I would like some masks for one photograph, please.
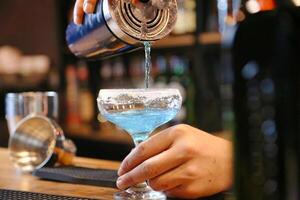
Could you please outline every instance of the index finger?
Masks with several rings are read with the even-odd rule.
[[[74,9],[73,15],[74,23],[78,25],[81,24],[82,24],[83,17],[84,13],[83,8],[83,4],[84,0],[77,0],[75,4]]]
[[[138,165],[146,160],[151,157],[162,152],[163,151],[169,148],[169,146],[173,143],[174,139],[170,133],[172,129],[172,127],[162,131],[151,137],[147,140],[141,143],[130,152],[122,162],[122,163],[118,171],[118,175],[122,175],[134,168]]]
[[[150,158],[127,173],[119,177],[117,181],[117,187],[121,189],[124,189],[128,187],[160,175],[180,165],[184,162],[185,162],[185,158],[180,155],[180,153],[181,149],[176,149],[168,148],[170,149],[166,150],[159,154]]]

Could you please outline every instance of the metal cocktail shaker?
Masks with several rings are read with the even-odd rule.
[[[90,58],[101,58],[115,55],[135,49],[141,45],[141,41],[153,41],[161,39],[170,33],[176,21],[177,9],[177,4],[176,0],[103,0],[99,0],[94,13],[85,15],[83,25],[78,26],[73,23],[70,23],[66,31],[66,38],[69,48],[76,56]]]

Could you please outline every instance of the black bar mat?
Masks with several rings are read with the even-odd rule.
[[[52,195],[40,193],[27,192],[21,191],[12,190],[0,189],[0,199],[3,200],[94,200],[96,199],[84,198],[72,197],[64,196]]]
[[[111,187],[116,188],[116,181],[118,177],[117,172],[116,170],[101,169],[97,169],[78,167],[71,166],[67,167],[44,167],[40,169],[34,171],[33,174],[34,175],[43,179],[65,182],[79,184],[92,185],[106,187]]]

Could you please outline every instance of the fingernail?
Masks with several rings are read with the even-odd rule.
[[[124,185],[123,181],[121,177],[120,176],[117,180],[117,184],[116,182],[118,188],[121,189],[125,189],[124,186]]]
[[[88,13],[92,13],[93,11],[93,5],[89,3],[85,3],[87,4],[84,4],[84,11]]]

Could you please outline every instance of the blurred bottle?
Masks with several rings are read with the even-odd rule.
[[[152,63],[151,72],[151,76],[153,80],[153,83],[159,74],[159,70],[156,60],[157,60],[157,56],[153,55],[155,56],[152,56]]]
[[[75,127],[79,125],[80,123],[80,116],[78,108],[79,93],[78,88],[77,75],[75,66],[73,64],[69,64],[66,68],[65,72],[66,76],[66,125],[69,127]]]
[[[197,23],[196,22],[196,15],[197,17],[196,10],[196,0],[185,0],[186,16],[186,21],[187,19],[189,23],[187,23],[188,25],[186,29],[188,33],[194,33],[196,30]]]
[[[191,125],[195,125],[196,124],[195,109],[196,111],[195,104],[195,83],[193,79],[192,75],[190,71],[191,70],[190,61],[187,57],[183,57],[182,59],[183,65],[183,69],[184,69],[181,81],[186,91],[186,103],[185,101],[187,111],[187,115],[186,122]]]
[[[88,124],[93,120],[94,116],[94,109],[95,111],[94,104],[94,97],[89,87],[89,71],[87,65],[87,63],[83,61],[79,61],[77,65],[77,73],[78,77],[79,93],[78,106],[80,118],[82,123],[84,123]]]
[[[100,68],[99,69],[100,81],[100,85],[101,89],[107,89],[112,88],[112,65],[110,61],[108,60],[104,60]]]
[[[186,88],[184,87],[182,78],[184,73],[184,67],[185,67],[180,57],[176,56],[177,55],[172,55],[170,58],[169,63],[170,61],[170,77],[168,87],[173,88],[175,88],[179,90],[181,94],[182,98],[182,105],[181,109],[173,120],[176,123],[180,123],[185,122],[185,121],[187,117],[187,110],[186,105],[187,95]]]
[[[172,32],[174,34],[181,34],[194,33],[196,30],[196,0],[178,0],[177,3],[178,3],[178,7],[177,20],[175,24],[174,28]]]
[[[127,81],[126,70],[124,62],[121,58],[119,58],[114,60],[112,68],[112,82],[113,88],[127,88],[129,85]]]
[[[143,61],[141,57],[139,56],[135,56],[131,58],[129,62],[129,69],[130,85],[134,88],[143,88],[145,83],[144,82],[144,74],[143,67],[144,69],[143,62]],[[151,85],[150,86],[151,88]]]
[[[157,57],[155,66],[156,64],[157,68],[157,75],[154,80],[154,87],[159,88],[166,88],[168,86],[169,76],[167,62],[167,60],[165,56],[160,55],[158,56]]]
[[[219,15],[218,14],[217,1],[209,1],[209,5],[207,6],[209,10],[207,16],[207,21],[204,21],[205,26],[204,28],[205,32],[215,32],[219,31],[218,19]]]
[[[194,91],[194,85],[192,81],[192,79],[189,72],[189,63],[187,58],[183,56],[180,56],[174,55],[170,57],[170,78],[169,82],[168,87],[175,88],[177,88],[180,92],[182,96],[183,101],[181,110],[178,114],[175,119],[178,123],[185,123],[194,124]]]
[[[262,11],[271,10],[275,9],[276,5],[276,4],[275,0],[257,0],[260,6],[260,10]]]

